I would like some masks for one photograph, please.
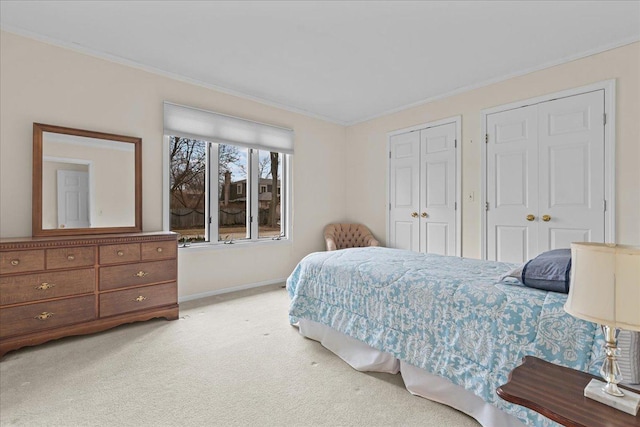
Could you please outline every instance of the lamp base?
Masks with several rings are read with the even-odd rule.
[[[637,414],[640,407],[640,395],[624,389],[624,396],[620,397],[610,395],[603,390],[606,385],[604,382],[594,379],[584,388],[584,396],[634,416]]]

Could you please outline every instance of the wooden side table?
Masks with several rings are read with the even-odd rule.
[[[531,356],[524,356],[524,363],[513,370],[510,374],[507,383],[497,388],[497,394],[505,400],[531,409],[562,425],[572,427],[640,427],[640,417],[630,415],[583,396],[584,389],[594,376],[583,372],[553,364]]]

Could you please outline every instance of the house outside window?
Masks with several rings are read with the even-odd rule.
[[[204,112],[173,104],[165,103],[165,144],[168,155],[165,160],[168,170],[168,186],[165,204],[165,229],[179,233],[182,244],[225,244],[287,239],[289,235],[288,166],[291,150],[287,153],[279,151],[261,149],[262,145],[253,148],[250,143],[231,143],[214,138],[194,138],[188,129],[182,128],[171,121],[174,117],[181,118],[181,114],[190,114],[214,120],[217,113]],[[179,128],[180,132],[167,132],[168,123]],[[193,118],[184,121],[186,127],[193,122]],[[245,120],[235,118],[242,126]]]

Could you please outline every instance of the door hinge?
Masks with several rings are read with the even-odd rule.
[[[457,202],[454,202],[454,210],[457,210]]]
[[[607,114],[605,113],[603,113],[603,125],[606,125],[607,121]]]
[[[392,157],[392,154],[390,150],[389,152],[389,159],[393,158]]]
[[[250,217],[250,220],[251,224],[254,220],[253,218],[254,218],[252,214]]]
[[[454,148],[457,148],[457,139],[455,139],[454,142]]]
[[[389,203],[389,211],[391,211],[391,203]]]
[[[606,200],[603,200],[603,211],[606,212],[607,210],[607,204]]]
[[[489,209],[489,202],[486,202],[485,205],[485,210],[488,211]]]
[[[488,134],[489,133],[485,134],[485,143],[488,143]]]
[[[209,224],[213,223],[212,222],[212,217],[209,217]]]

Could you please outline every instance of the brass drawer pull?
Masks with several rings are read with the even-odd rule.
[[[43,321],[48,319],[52,317],[54,314],[55,313],[46,312],[42,312],[41,314],[33,318],[35,319]]]
[[[124,252],[122,250],[118,250],[117,253],[118,256],[124,256]]]
[[[67,258],[70,262],[71,261],[75,260],[75,256],[72,254],[70,255],[68,255]]]
[[[40,285],[35,287],[35,289],[40,290],[47,290],[52,288],[56,286],[55,284],[51,283],[44,282]]]
[[[163,248],[162,247],[158,247],[157,250],[158,254],[159,253],[163,252]]]
[[[542,218],[544,222],[547,222],[551,220],[551,216],[547,215],[543,215],[543,217]]]
[[[149,274],[148,273],[143,271],[140,271],[133,276],[137,277],[144,277]]]
[[[15,259],[14,260],[10,260],[12,261],[10,262],[12,266],[16,266],[19,265],[19,260]]]
[[[141,302],[147,299],[147,298],[141,295],[136,298],[135,299],[136,302]]]

